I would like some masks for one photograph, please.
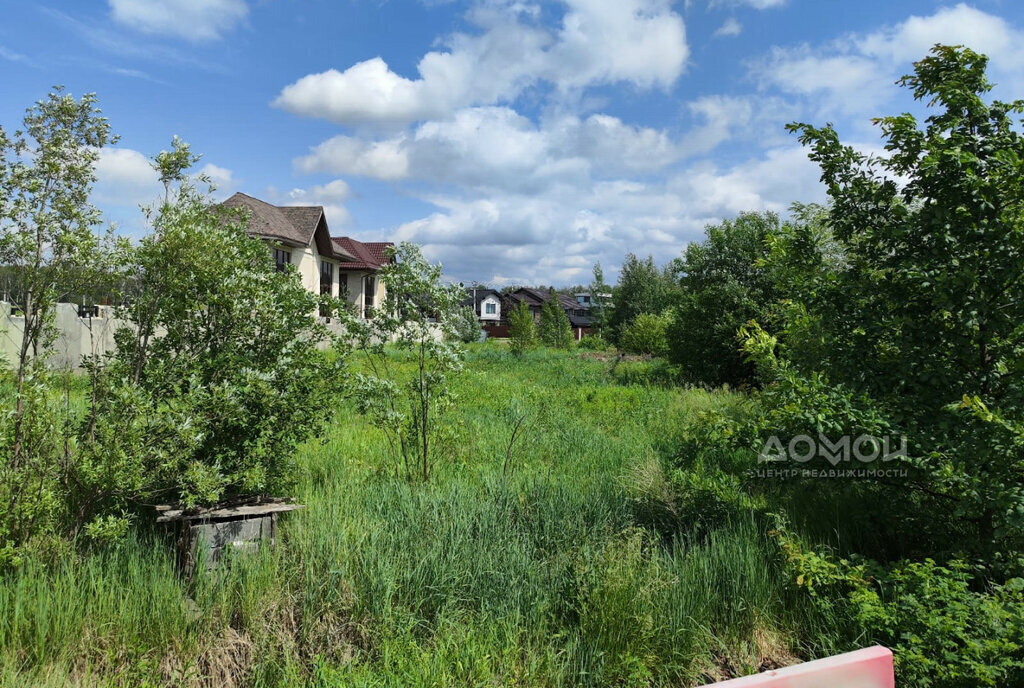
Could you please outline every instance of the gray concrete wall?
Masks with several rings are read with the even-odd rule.
[[[99,317],[79,317],[77,305],[60,302],[57,307],[54,323],[57,335],[52,352],[47,361],[50,368],[80,370],[83,357],[111,352],[115,349],[114,336],[115,331],[128,323],[113,317],[113,307],[99,306]],[[11,305],[0,301],[0,356],[9,366],[16,362],[20,351],[24,326],[24,317],[11,315]]]
[[[74,304],[59,303],[54,323],[57,333],[57,338],[47,362],[52,369],[80,371],[83,358],[96,354],[101,355],[115,351],[114,333],[123,326],[131,326],[129,322],[115,318],[113,307],[99,306],[99,317],[83,318],[78,316],[78,306]],[[0,357],[10,366],[16,362],[20,351],[25,318],[11,315],[11,304],[0,301]],[[336,334],[343,335],[344,329],[336,318],[327,326]],[[435,340],[440,340],[443,335],[440,326],[432,324],[430,331]],[[325,348],[329,342],[323,342]]]

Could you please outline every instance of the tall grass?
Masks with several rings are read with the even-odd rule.
[[[4,575],[0,591],[0,684],[67,684],[451,686],[687,685],[743,673],[819,651],[813,640],[828,625],[790,596],[777,572],[774,548],[754,517],[734,519],[698,536],[677,523],[667,532],[644,515],[650,508],[678,509],[658,478],[661,455],[672,450],[679,426],[700,411],[733,402],[727,393],[616,383],[606,363],[541,350],[518,359],[494,346],[475,347],[456,385],[460,408],[452,423],[457,439],[431,483],[413,486],[394,478],[382,438],[342,400],[330,433],[305,445],[298,458],[302,476],[297,496],[308,508],[283,520],[280,546],[187,585],[175,576],[169,542],[148,529],[118,546],[70,555],[57,563],[31,562]],[[505,470],[513,418],[524,415],[526,432],[514,447],[514,470]]]

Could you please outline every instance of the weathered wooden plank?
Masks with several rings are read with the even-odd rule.
[[[274,513],[286,512],[305,508],[305,505],[285,503],[266,503],[268,504],[245,505],[230,507],[191,511],[180,509],[171,509],[164,511],[157,517],[156,522],[185,521],[203,521],[215,519],[257,517]]]

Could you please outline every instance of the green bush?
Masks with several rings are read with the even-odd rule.
[[[657,356],[661,356],[668,352],[668,343],[666,334],[671,321],[671,315],[665,314],[641,313],[625,326],[619,338],[619,345],[621,349],[630,353]]]
[[[328,331],[317,322],[318,300],[303,287],[294,271],[277,272],[264,243],[245,234],[245,219],[209,205],[208,200],[183,185],[174,204],[164,204],[156,217],[154,234],[145,238],[130,256],[136,277],[135,296],[121,314],[134,325],[117,332],[118,350],[99,374],[99,389],[80,468],[84,484],[119,508],[136,499],[179,500],[188,506],[211,503],[240,494],[287,494],[294,482],[294,448],[322,428],[341,389],[342,358],[317,349],[320,343],[329,341]]]
[[[474,310],[471,306],[465,306],[458,309],[452,317],[452,327],[454,336],[461,342],[467,344],[479,341],[481,333],[481,328],[478,319]]]
[[[958,559],[941,566],[929,558],[919,562],[902,562],[886,567],[870,560],[837,558],[828,551],[806,549],[783,525],[774,532],[792,585],[806,593],[821,610],[844,621],[842,631],[851,647],[862,643],[864,638],[893,649],[898,685],[950,688],[1021,685],[1024,680],[1024,580],[1014,578],[1001,585],[990,585],[978,590],[972,566]]]

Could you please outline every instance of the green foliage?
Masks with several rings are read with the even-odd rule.
[[[900,562],[887,569],[869,560],[836,558],[831,552],[807,548],[783,526],[773,532],[794,587],[804,591],[819,607],[848,619],[843,631],[854,642],[864,637],[893,649],[898,685],[958,687],[1019,685],[1024,679],[1024,582],[1019,578],[978,591],[973,584],[975,577],[968,564],[955,559],[942,567],[929,558],[919,562]]]
[[[609,342],[604,339],[600,334],[588,334],[580,338],[577,343],[577,348],[589,351],[605,351],[611,346]]]
[[[448,376],[461,370],[462,349],[455,343],[460,301],[464,295],[458,287],[442,285],[442,267],[426,261],[418,246],[405,242],[389,250],[389,261],[380,271],[380,278],[386,288],[385,304],[369,319],[361,320],[350,314],[342,315],[348,335],[367,361],[369,370],[354,377],[354,392],[360,412],[368,415],[387,439],[394,464],[394,472],[409,481],[428,481],[435,467],[437,454],[446,452],[451,441],[450,428],[445,425],[446,415],[454,408],[454,400]],[[393,371],[394,350],[411,356],[417,363],[414,374],[399,378]]]
[[[612,299],[612,287],[605,282],[604,273],[599,261],[593,267],[593,279],[588,288],[591,298],[590,311],[589,316],[591,320],[593,330],[598,336],[607,337],[606,332],[611,320],[614,303]]]
[[[828,222],[843,259],[817,270],[780,260],[783,273],[794,277],[796,308],[790,308],[779,339],[805,377],[821,371],[831,380],[870,396],[889,408],[894,421],[916,444],[912,466],[921,504],[935,504],[921,495],[938,495],[953,523],[969,527],[965,537],[970,553],[1006,562],[1011,572],[1021,571],[1018,559],[1024,548],[1024,490],[1021,486],[1021,453],[1005,430],[1024,420],[1020,380],[1024,308],[1024,215],[1024,141],[1012,117],[1024,111],[1024,101],[988,103],[987,58],[968,49],[938,46],[900,82],[933,109],[922,126],[909,114],[877,119],[886,142],[887,158],[869,158],[841,144],[834,129],[792,124],[821,167],[831,200]],[[963,398],[977,400],[1005,423],[994,423],[961,410]],[[795,235],[783,241],[780,254],[792,256],[785,243],[808,239]]]
[[[769,238],[779,231],[779,218],[773,212],[742,213],[736,219],[705,227],[705,241],[690,243],[674,268],[679,275],[683,293],[669,328],[668,343],[671,359],[685,369],[693,382],[717,386],[723,384],[736,386],[753,382],[753,368],[744,360],[737,337],[739,327],[753,319],[767,325],[772,309],[779,298],[776,279],[762,264],[769,245]]]
[[[667,333],[672,324],[672,317],[671,313],[656,314],[652,313],[641,313],[625,326],[619,338],[619,347],[628,353],[658,356],[664,356],[668,351],[668,344]]]
[[[509,331],[510,349],[514,354],[520,355],[536,346],[538,338],[536,322],[526,302],[520,301],[517,307],[512,309],[508,316],[509,322]]]
[[[116,140],[96,104],[95,95],[87,94],[78,99],[58,88],[26,111],[23,130],[10,137],[0,128],[0,262],[8,279],[4,291],[23,318],[23,335],[10,378],[2,371],[0,385],[0,565],[17,558],[16,551],[31,541],[53,535],[65,524],[70,508],[67,501],[69,475],[74,458],[73,417],[69,393],[61,395],[61,383],[71,384],[48,370],[44,362],[56,337],[52,324],[57,302],[68,292],[78,293],[101,270],[110,239],[94,232],[100,213],[88,203],[88,195],[95,178],[94,166],[101,147]]]
[[[551,291],[548,299],[542,306],[540,314],[540,321],[537,329],[540,342],[546,346],[557,349],[570,349],[574,342],[571,325],[556,293]]]
[[[188,169],[192,168],[203,156],[191,154],[191,146],[175,135],[172,140],[172,151],[163,150],[154,157],[152,165],[165,189],[165,204],[170,202],[170,196],[172,184],[181,180]]]
[[[464,306],[456,311],[452,317],[452,327],[454,335],[457,339],[463,343],[471,343],[479,340],[481,332],[481,328],[476,314],[472,306]]]
[[[680,296],[680,290],[669,265],[659,270],[651,256],[641,260],[631,253],[626,256],[621,269],[618,283],[613,291],[613,307],[608,319],[609,336],[617,343],[627,324],[631,322],[641,313],[661,313],[675,305]]]
[[[153,234],[143,239],[131,255],[137,292],[122,314],[134,325],[117,333],[118,349],[100,376],[99,398],[88,440],[83,444],[85,471],[97,493],[131,499],[156,494],[178,499],[186,505],[207,504],[240,494],[287,494],[294,480],[292,457],[296,445],[322,428],[341,385],[341,359],[318,350],[318,343],[330,341],[327,330],[316,321],[317,299],[303,287],[294,273],[276,271],[264,244],[246,235],[246,218],[226,212],[183,183],[171,204],[163,204],[155,218]]]

